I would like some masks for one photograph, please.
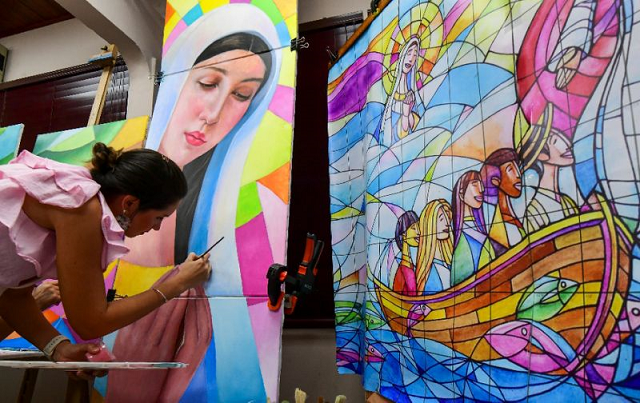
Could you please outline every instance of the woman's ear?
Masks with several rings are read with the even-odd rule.
[[[122,199],[122,205],[123,211],[127,211],[130,215],[134,214],[138,211],[140,202],[139,198],[136,197],[132,195],[125,195]]]

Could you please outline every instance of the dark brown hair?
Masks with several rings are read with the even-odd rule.
[[[96,143],[93,148],[92,167],[90,171],[93,178],[101,187],[102,194],[108,199],[121,195],[131,195],[140,199],[139,209],[143,210],[154,209],[163,209],[184,198],[187,192],[187,183],[184,175],[180,168],[171,160],[156,151],[148,149],[138,149],[126,151],[116,150],[102,143]]]

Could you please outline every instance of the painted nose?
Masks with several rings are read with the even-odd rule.
[[[203,121],[208,125],[216,124],[219,121],[222,109],[223,109],[225,98],[218,96],[206,103],[199,117]]]

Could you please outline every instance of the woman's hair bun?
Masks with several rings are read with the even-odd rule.
[[[117,151],[113,148],[108,146],[101,142],[97,142],[93,147],[92,152],[93,156],[91,161],[94,169],[95,170],[103,174],[114,171],[117,161],[122,152],[122,150]]]

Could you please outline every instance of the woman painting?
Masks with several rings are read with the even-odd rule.
[[[103,272],[109,263],[128,252],[123,237],[136,237],[160,228],[164,220],[172,214],[187,191],[186,181],[178,166],[165,156],[150,150],[116,151],[100,142],[93,147],[92,169],[59,163],[24,152],[9,164],[0,168],[0,189],[4,206],[0,218],[0,328],[15,330],[55,361],[83,361],[85,352],[98,352],[90,345],[73,345],[53,328],[41,313],[32,292],[32,285],[46,278],[58,278],[68,319],[76,332],[84,339],[95,339],[138,320],[171,299],[206,280],[211,272],[207,254],[201,260],[193,254],[164,281],[133,297],[113,302],[107,302],[104,287]]]
[[[458,284],[469,277],[481,267],[493,259],[495,255],[487,238],[486,228],[484,222],[482,208],[484,196],[484,186],[480,172],[471,170],[464,173],[455,184],[452,194],[452,198],[454,237],[453,248],[454,248],[451,279],[451,286]]]
[[[199,292],[202,297],[257,295],[256,289],[261,287],[267,265],[241,265],[240,244],[261,245],[265,237],[257,231],[250,237],[236,238],[236,221],[244,168],[252,141],[274,94],[282,58],[278,36],[269,16],[250,4],[231,4],[213,10],[201,17],[178,37],[165,56],[163,67],[167,72],[189,72],[167,75],[162,84],[151,125],[147,147],[160,149],[172,155],[184,169],[190,188],[173,224],[151,245],[135,245],[140,263],[149,253],[157,255],[156,266],[163,266],[176,260],[188,249],[203,251],[212,243],[223,237],[223,243],[212,251],[212,260],[223,262],[218,281],[209,282]],[[154,360],[159,353],[190,363],[189,369],[160,374],[151,379],[148,373],[135,380],[130,373],[110,376],[107,398],[115,400],[134,398],[141,401],[192,399],[219,400],[266,400],[267,394],[275,396],[276,385],[264,385],[256,341],[251,330],[253,305],[244,298],[209,299],[195,298],[172,309],[168,307],[151,321],[141,321],[119,333],[114,354],[120,347],[130,358]],[[159,348],[145,349],[139,334],[165,328],[177,328],[172,337],[158,339]],[[251,21],[252,32],[242,32],[237,20]],[[244,386],[239,389],[235,383],[238,372],[244,373]],[[272,315],[265,309],[261,314],[265,317]],[[142,381],[145,388],[136,387]]]
[[[401,260],[395,275],[392,289],[397,292],[407,295],[416,295],[416,279],[414,259],[412,256],[412,250],[418,247],[420,243],[419,218],[415,212],[410,210],[401,215],[396,226],[395,239],[396,244],[401,251]]]
[[[416,273],[416,284],[418,293],[437,293],[451,286],[450,273],[453,249],[453,235],[451,228],[452,214],[450,204],[441,198],[428,203],[421,214],[419,222],[419,228],[421,236],[418,251],[418,259]]]
[[[424,106],[416,85],[420,77],[417,67],[417,63],[420,51],[418,38],[412,37],[406,42],[397,62],[396,73],[393,88],[385,107],[382,120],[382,143],[389,146],[404,138],[415,130],[419,120],[424,111]]]

